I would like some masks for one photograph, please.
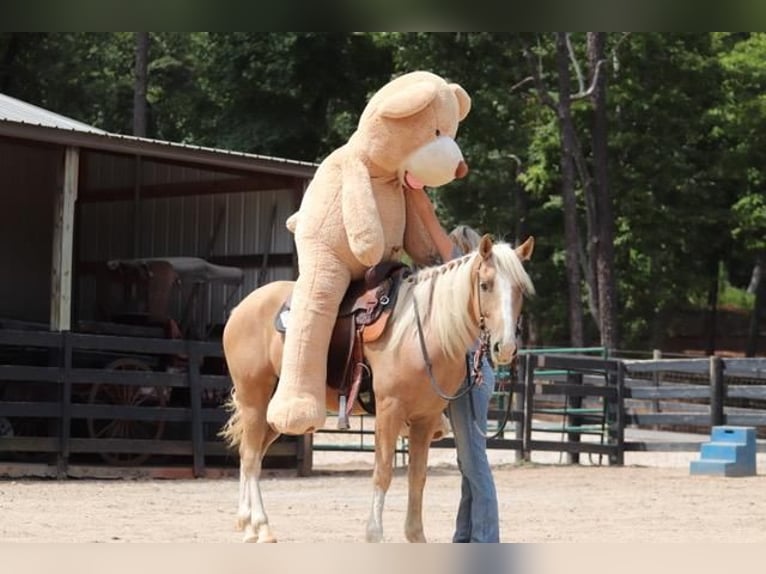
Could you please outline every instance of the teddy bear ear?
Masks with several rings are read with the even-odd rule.
[[[380,114],[386,118],[397,119],[409,117],[418,113],[428,106],[435,99],[437,92],[437,87],[433,83],[421,81],[413,84],[383,101],[379,108]]]
[[[471,99],[467,92],[458,84],[454,83],[449,85],[453,91],[457,99],[459,108],[459,121],[464,120],[471,108]]]

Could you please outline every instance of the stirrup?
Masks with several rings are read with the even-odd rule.
[[[349,420],[346,407],[347,403],[347,399],[345,395],[339,395],[339,404],[337,426],[337,430],[348,430],[350,427]]]

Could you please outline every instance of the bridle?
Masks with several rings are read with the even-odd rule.
[[[473,385],[480,385],[483,381],[483,376],[481,370],[482,363],[485,356],[489,356],[489,350],[491,335],[486,325],[486,317],[482,311],[481,298],[480,272],[483,261],[480,261],[476,274],[476,287],[479,318],[479,345],[472,358],[471,365],[467,365],[470,359],[466,358],[467,366],[467,373],[470,373],[470,377],[466,377],[462,387],[453,395],[448,395],[440,389],[433,374],[432,365],[426,346],[416,297],[412,297],[419,341],[426,368],[432,388],[440,398],[449,402],[459,399],[470,391]]]

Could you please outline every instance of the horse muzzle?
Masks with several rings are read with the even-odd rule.
[[[518,351],[516,343],[506,343],[496,342],[491,345],[491,353],[493,362],[497,365],[506,365],[511,363],[516,356]]]

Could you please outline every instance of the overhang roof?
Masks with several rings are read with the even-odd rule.
[[[228,169],[262,172],[304,178],[311,178],[318,165],[314,163],[166,141],[111,133],[0,93],[0,137],[9,137],[47,143],[174,161],[196,163]]]
[[[106,134],[107,132],[103,130],[17,99],[0,93],[0,120],[5,120],[41,126],[92,133]]]

